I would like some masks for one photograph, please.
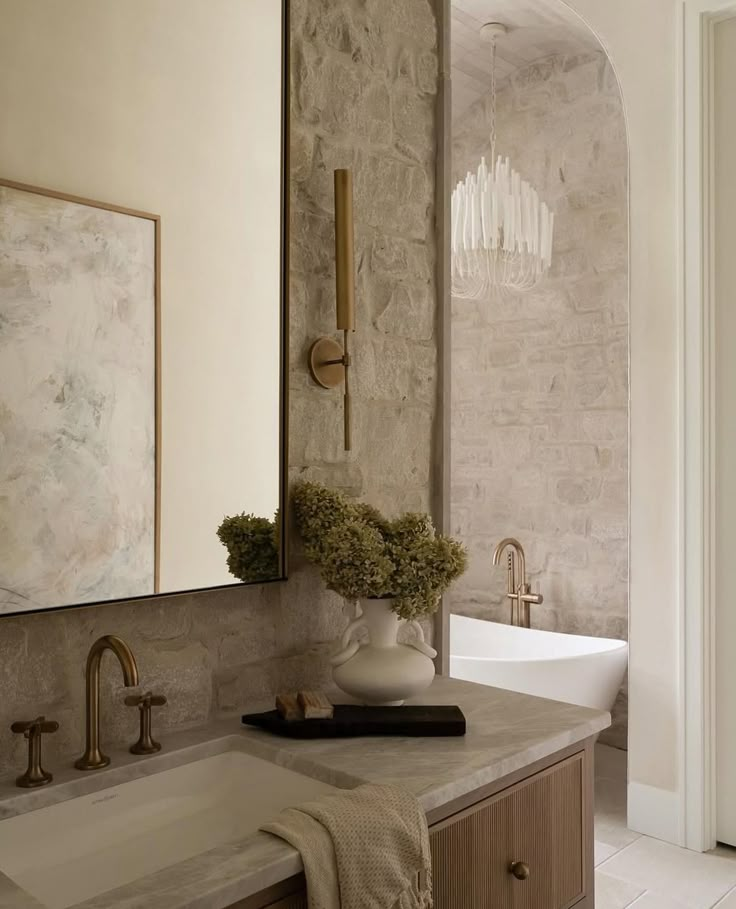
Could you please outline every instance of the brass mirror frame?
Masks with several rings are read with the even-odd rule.
[[[234,580],[232,584],[158,592],[141,596],[68,604],[0,613],[0,619],[117,604],[134,603],[195,594],[202,592],[283,582],[288,579],[288,463],[289,441],[289,312],[290,170],[290,0],[281,0],[281,79],[281,131],[280,206],[281,214],[280,239],[280,267],[279,286],[280,290],[279,399],[279,427],[280,431],[279,462],[279,573],[272,578],[251,582]],[[158,490],[160,486],[160,341],[160,257],[161,225],[159,216],[139,211],[7,180],[0,180],[0,185],[152,220],[155,224],[156,260],[156,342],[156,388],[155,392],[156,428],[156,454],[155,481],[157,489],[155,519],[155,542],[159,546],[160,514]],[[154,585],[158,588],[158,576]]]

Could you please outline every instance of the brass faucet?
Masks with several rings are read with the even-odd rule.
[[[502,540],[495,549],[493,555],[493,564],[498,567],[503,552],[508,549],[507,564],[507,596],[511,601],[511,614],[510,621],[512,625],[530,628],[531,624],[529,604],[540,604],[544,601],[542,594],[531,594],[531,586],[526,580],[526,561],[524,551],[520,542],[514,538],[509,537]],[[518,563],[518,582],[517,579],[517,561]]]
[[[112,650],[121,665],[125,687],[136,687],[139,683],[137,664],[132,652],[126,643],[117,636],[105,635],[93,643],[88,655],[86,667],[86,746],[84,755],[74,763],[79,770],[89,770],[100,769],[110,764],[110,758],[103,754],[99,746],[100,732],[100,670],[102,656],[106,650]]]

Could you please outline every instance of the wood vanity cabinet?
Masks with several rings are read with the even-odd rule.
[[[573,906],[593,908],[592,806],[587,753],[583,750],[471,805],[431,827],[430,832],[433,866],[435,909],[566,909]]]
[[[571,747],[429,814],[435,909],[572,909],[594,909],[593,878],[593,740]],[[231,909],[308,909],[303,875],[237,905]]]

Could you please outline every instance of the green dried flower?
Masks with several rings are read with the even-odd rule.
[[[367,524],[377,529],[384,538],[390,531],[391,525],[389,521],[372,505],[364,503],[354,503],[352,507],[357,518]]]
[[[352,600],[362,597],[382,597],[395,567],[385,553],[382,537],[377,529],[357,519],[349,519],[329,532],[324,541],[323,554],[319,564],[322,577],[329,588]]]
[[[314,483],[301,483],[294,488],[293,497],[296,522],[303,539],[307,557],[318,567],[327,586],[348,599],[379,597],[393,598],[395,611],[403,618],[411,619],[436,612],[442,592],[467,568],[467,552],[459,542],[437,534],[429,515],[408,513],[391,522],[371,505],[350,502],[342,494]]]
[[[227,565],[231,574],[243,582],[252,583],[275,579],[280,573],[279,557],[280,517],[278,511],[273,520],[246,513],[225,517],[217,532],[218,537],[228,551]]]
[[[296,486],[293,493],[293,500],[295,520],[304,540],[306,556],[312,561],[318,561],[322,553],[324,541],[332,529],[341,525],[352,516],[352,507],[342,495],[319,484],[304,481]]]

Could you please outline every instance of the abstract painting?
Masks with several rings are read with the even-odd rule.
[[[156,447],[158,254],[156,217],[2,181],[0,185],[0,614],[150,594],[155,590],[157,505]]]

